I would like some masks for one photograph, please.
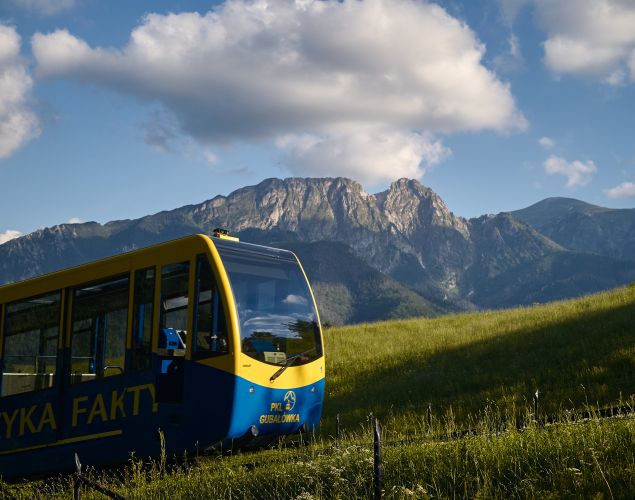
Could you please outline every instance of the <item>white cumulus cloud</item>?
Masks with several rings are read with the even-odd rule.
[[[295,175],[304,176],[308,175],[337,176],[345,172],[351,177],[372,185],[384,181],[402,177],[419,178],[424,174],[426,169],[437,164],[452,153],[438,141],[424,134],[379,130],[353,133],[349,135],[326,136],[304,135],[289,135],[280,137],[277,141],[277,146],[285,152],[284,162]]]
[[[36,116],[31,110],[28,103],[32,84],[32,80],[27,70],[26,63],[20,56],[20,46],[21,40],[14,27],[0,24],[0,159],[8,157],[28,141],[39,134],[39,122]]]
[[[80,224],[84,222],[80,219],[81,218],[76,217],[73,217],[69,219],[67,223],[70,224]]]
[[[11,240],[19,237],[23,235],[23,233],[19,231],[15,230],[8,230],[0,234],[0,245],[5,243]]]
[[[612,199],[629,198],[635,198],[635,183],[631,182],[624,182],[619,185],[613,188],[604,191],[607,196]]]
[[[535,0],[539,14],[548,33],[548,37],[544,44],[545,62],[550,69],[559,74],[583,75],[596,78],[612,85],[624,84],[628,76],[627,65],[635,47],[635,1],[628,0]],[[630,79],[635,80],[635,69],[630,65]]]
[[[524,129],[527,122],[517,108],[509,86],[481,63],[486,49],[472,30],[436,4],[410,0],[277,0],[227,0],[207,13],[149,14],[131,34],[129,42],[121,48],[92,47],[65,30],[33,35],[32,46],[40,76],[71,78],[113,89],[162,106],[173,113],[180,130],[205,146],[237,141],[271,140],[290,135],[319,137],[324,152],[329,144],[343,144],[345,140],[364,141],[354,132],[384,129],[398,131],[404,138],[415,132],[444,133],[490,129],[501,131]]]
[[[573,188],[584,186],[588,184],[591,180],[593,175],[597,172],[597,168],[593,161],[588,161],[584,162],[579,160],[569,162],[563,158],[553,155],[545,161],[544,165],[545,171],[549,174],[559,174],[567,177],[567,182],[566,187]]]

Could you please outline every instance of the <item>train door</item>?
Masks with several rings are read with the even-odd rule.
[[[126,358],[127,336],[131,319],[129,312],[131,275],[122,275],[69,289],[67,294],[68,312],[68,347],[64,362],[65,378],[62,393],[61,439],[78,443],[100,438],[121,435],[124,420],[131,412],[131,384],[126,375]],[[137,401],[135,413],[139,413],[140,405]]]
[[[179,403],[183,401],[185,358],[189,336],[187,332],[191,332],[192,326],[189,303],[189,297],[193,295],[193,279],[191,275],[193,271],[190,260],[161,266],[161,273],[159,312],[159,318],[157,391],[157,400],[161,403]]]

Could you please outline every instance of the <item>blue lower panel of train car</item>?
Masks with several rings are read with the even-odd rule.
[[[194,363],[187,370],[185,399],[189,402],[184,419],[189,423],[186,440],[190,445],[184,448],[191,449],[193,443],[197,443],[199,448],[222,441],[229,442],[253,437],[254,425],[258,436],[292,434],[303,428],[310,430],[318,426],[320,421],[324,394],[324,379],[304,387],[289,389],[272,389],[206,366]],[[231,408],[222,402],[233,401]]]
[[[234,412],[228,437],[234,439],[239,439],[253,432],[254,426],[259,436],[291,434],[300,430],[311,431],[319,425],[321,416],[324,393],[324,379],[303,387],[288,389],[274,389],[252,383],[242,378],[237,378]]]
[[[63,391],[53,391],[40,401],[32,396],[28,404],[18,408],[10,401],[3,401],[2,423],[9,425],[0,425],[0,436],[17,435],[7,446],[0,447],[0,476],[8,478],[46,474],[73,469],[74,463],[74,453],[78,453],[84,463],[90,465],[124,462],[130,457],[130,453],[140,450],[149,455],[158,451],[156,428],[167,420],[156,402],[156,388],[154,374],[149,371],[106,378],[69,386]]]
[[[8,422],[10,426],[0,425],[0,478],[23,477],[72,470],[74,466],[74,453],[78,453],[84,465],[102,465],[124,463],[133,455],[139,458],[158,456],[161,451],[160,430],[165,438],[166,452],[170,455],[178,455],[187,450],[202,450],[211,443],[223,440],[229,430],[235,377],[228,373],[205,367],[201,374],[196,363],[185,362],[183,376],[178,375],[175,381],[157,376],[155,370],[112,377],[67,386],[61,395],[52,392],[40,401],[31,396],[21,403],[19,397],[10,407],[5,400],[0,416],[0,424]],[[167,384],[171,389],[166,391],[161,384]],[[182,384],[181,388],[174,389],[174,384]]]
[[[74,469],[74,453],[78,453],[84,465],[102,465],[126,462],[133,455],[140,458],[158,456],[162,450],[159,429],[164,435],[167,455],[179,455],[185,452],[203,451],[212,444],[238,440],[250,433],[255,425],[259,435],[292,434],[303,427],[308,430],[319,424],[324,390],[324,380],[299,388],[278,390],[257,385],[228,373],[192,361],[183,364],[183,373],[173,380],[161,378],[151,371],[112,377],[68,386],[61,396],[58,392],[42,393],[41,398],[15,398],[14,404],[4,406],[0,420],[0,477],[7,478],[47,474]],[[163,391],[162,384],[170,384],[170,390]],[[181,390],[174,390],[174,384],[182,384]],[[166,394],[168,401],[161,400]]]

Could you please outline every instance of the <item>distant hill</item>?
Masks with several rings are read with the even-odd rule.
[[[549,198],[524,209],[511,212],[514,217],[523,221],[530,225],[538,231],[569,250],[606,256],[621,259],[635,259],[635,209],[610,209],[589,204],[578,200],[567,198]]]
[[[597,255],[572,252],[557,252],[516,266],[485,282],[474,297],[474,301],[485,307],[495,308],[508,307],[520,304],[527,305],[550,302],[567,296],[572,297],[589,294],[599,290],[608,290],[630,282],[635,282],[635,263]]]
[[[135,219],[99,223],[65,224],[44,229],[0,245],[0,283],[11,282],[194,233],[210,234],[215,227],[225,227],[245,241],[295,249],[308,270],[325,321],[336,324],[522,304],[571,297],[631,282],[635,250],[634,211],[602,209],[576,200],[550,199],[516,212],[485,216],[468,220],[454,215],[436,193],[416,180],[401,179],[392,183],[388,190],[373,195],[364,191],[360,184],[346,178],[270,179],[203,202]]]
[[[314,243],[293,243],[285,246],[299,255],[315,293],[320,298],[320,313],[330,324],[339,325],[349,323],[416,316],[434,316],[445,311],[392,278],[371,267],[358,257],[353,254],[349,247],[341,243],[323,241]]]

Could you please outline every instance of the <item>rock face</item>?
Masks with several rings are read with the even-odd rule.
[[[360,184],[345,178],[291,179],[270,179],[205,202],[132,220],[105,223],[65,224],[41,230],[0,245],[0,283],[15,281],[193,233],[211,233],[215,227],[226,227],[246,241],[294,248],[304,262],[329,322],[338,323],[487,307],[495,307],[535,302],[541,288],[549,289],[549,298],[560,298],[618,285],[633,279],[623,260],[633,258],[635,245],[633,226],[617,227],[622,219],[608,218],[599,206],[590,211],[566,208],[554,215],[553,207],[538,204],[521,211],[468,220],[455,216],[436,193],[415,180],[399,179],[388,190],[374,195],[365,192]],[[598,260],[576,258],[582,269],[570,266],[572,272],[588,276],[578,288],[562,277],[553,284],[556,268],[546,262],[561,262],[570,252],[599,254],[610,276],[595,277]],[[602,234],[589,242],[577,237],[582,234]]]

